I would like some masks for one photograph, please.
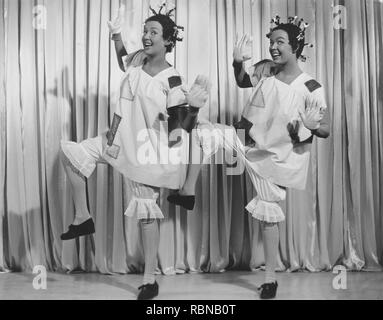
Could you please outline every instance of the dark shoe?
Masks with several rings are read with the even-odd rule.
[[[265,283],[258,289],[260,292],[260,298],[263,299],[271,299],[275,297],[276,295],[278,284],[276,281],[272,283]]]
[[[173,204],[181,206],[186,209],[189,210],[193,210],[195,203],[195,196],[189,196],[180,195],[179,193],[175,193],[177,194],[169,195],[167,198],[168,201]]]
[[[137,289],[141,290],[138,295],[137,300],[148,300],[153,298],[157,296],[159,291],[159,287],[157,282],[156,281],[152,284],[148,284],[142,285]]]
[[[61,240],[68,240],[76,238],[81,236],[95,233],[95,230],[94,223],[91,217],[89,219],[82,223],[78,225],[75,225],[71,224],[68,228],[69,230],[61,235]]]

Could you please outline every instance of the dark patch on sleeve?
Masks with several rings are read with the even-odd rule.
[[[118,115],[115,112],[114,115],[111,127],[109,131],[107,133],[108,145],[111,146],[112,146],[119,126],[122,118]]]
[[[309,91],[312,92],[321,87],[321,86],[316,80],[312,79],[312,80],[307,81],[305,84]]]
[[[242,82],[239,82],[237,79],[237,83],[240,88],[250,88],[254,86],[252,85],[250,77],[248,73],[246,73],[243,78]]]
[[[180,76],[171,76],[173,77],[169,77],[168,80],[170,88],[171,89],[175,87],[181,86],[182,85],[182,81]]]

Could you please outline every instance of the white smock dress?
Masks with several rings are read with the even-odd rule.
[[[93,173],[97,162],[107,162],[122,174],[133,195],[124,214],[130,217],[135,216],[139,219],[160,219],[164,217],[157,203],[159,195],[159,188],[179,189],[183,184],[186,177],[189,148],[188,134],[184,131],[180,143],[170,147],[167,129],[168,123],[167,107],[186,105],[186,99],[182,87],[185,83],[172,65],[155,76],[148,75],[142,68],[145,57],[141,50],[126,57],[124,61],[126,71],[121,83],[119,101],[113,119],[110,131],[94,138],[88,139],[78,143],[67,141],[61,141],[62,150],[71,164],[87,178]]]
[[[323,89],[319,83],[306,73],[301,73],[292,83],[287,84],[277,79],[270,71],[271,61],[254,65],[249,73],[252,84],[255,88],[241,115],[250,123],[251,127],[248,134],[254,142],[249,146],[245,146],[243,141],[236,134],[234,139],[227,139],[229,130],[234,131],[233,127],[218,124],[212,125],[214,131],[215,147],[207,138],[202,144],[205,150],[211,157],[221,146],[227,151],[234,151],[238,160],[243,162],[257,192],[257,196],[249,202],[245,209],[255,218],[261,221],[273,223],[283,221],[285,217],[279,202],[286,198],[286,188],[305,189],[310,159],[310,151],[312,136],[312,132],[304,127],[299,115],[298,110],[304,111],[309,105],[314,105],[324,111],[327,107],[325,102]],[[292,134],[290,128],[294,128]],[[208,125],[204,124],[205,130]]]

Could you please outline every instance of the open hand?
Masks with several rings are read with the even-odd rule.
[[[233,57],[235,62],[239,62],[240,63],[248,60],[251,59],[252,55],[251,48],[252,38],[247,34],[245,34],[240,40],[237,34],[237,37],[236,42],[233,53]]]
[[[117,18],[116,18],[112,21],[108,21],[108,26],[111,34],[117,34],[122,32],[122,25],[124,22],[125,9],[125,5],[121,5],[120,9],[119,7]]]
[[[196,79],[191,88],[189,91],[184,88],[183,88],[187,101],[189,105],[194,107],[201,108],[204,106],[208,98],[210,89],[211,88],[211,84],[208,78],[204,76],[200,75],[199,74]]]
[[[323,112],[322,110],[316,102],[311,102],[307,107],[303,113],[300,109],[299,114],[304,125],[307,129],[311,130],[315,130],[319,128],[320,126],[320,122],[323,118]]]

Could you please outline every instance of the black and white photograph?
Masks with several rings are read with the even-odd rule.
[[[142,313],[148,316],[191,317],[238,316],[241,301],[383,300],[383,0],[0,0],[0,272],[0,300],[67,301],[94,300],[147,301]]]

